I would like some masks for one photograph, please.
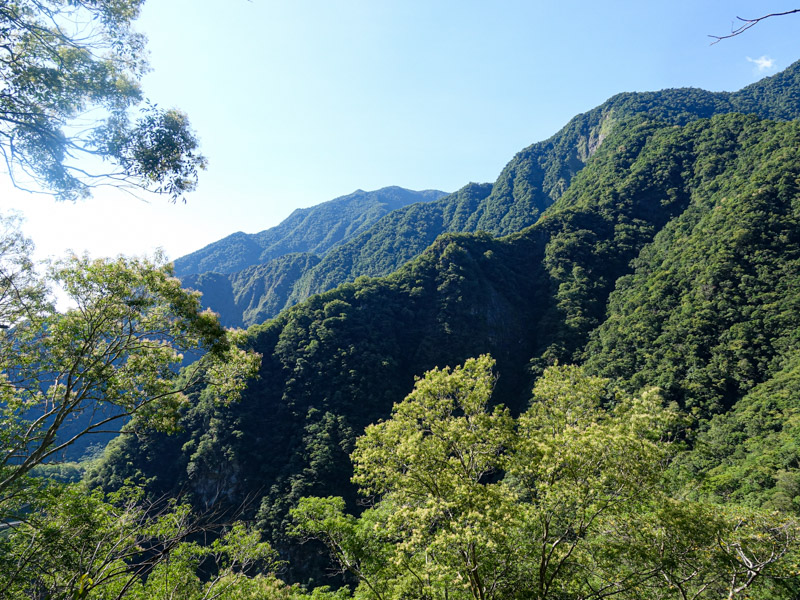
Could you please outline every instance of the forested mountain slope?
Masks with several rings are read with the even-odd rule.
[[[174,261],[175,271],[179,277],[210,272],[222,274],[230,273],[292,253],[302,253],[323,254],[332,247],[360,233],[389,212],[412,203],[428,202],[444,196],[444,192],[434,190],[416,191],[408,190],[394,186],[370,192],[361,190],[309,208],[297,209],[279,225],[255,234],[238,232]]]
[[[273,259],[265,263],[256,264],[239,271],[225,274],[213,272],[187,275],[181,278],[185,288],[193,289],[201,292],[204,306],[210,307],[220,315],[220,321],[227,327],[245,327],[263,322],[275,315],[283,309],[297,281],[309,270],[322,260],[316,255],[309,253],[291,253]]]
[[[240,403],[219,408],[202,395],[186,414],[183,433],[173,436],[138,432],[113,442],[91,479],[94,484],[113,489],[126,477],[145,476],[151,494],[187,492],[200,507],[222,501],[236,506],[249,499],[263,529],[292,562],[291,576],[300,580],[314,572],[313,558],[285,536],[288,509],[303,495],[342,495],[354,502],[347,454],[366,425],[387,416],[392,405],[409,393],[415,376],[434,366],[453,365],[487,351],[497,359],[497,399],[518,412],[527,405],[531,383],[542,367],[555,361],[585,360],[587,367],[631,388],[661,384],[667,400],[677,402],[693,419],[692,431],[704,430],[694,454],[686,456],[684,470],[707,482],[707,493],[798,509],[797,460],[786,450],[778,457],[773,449],[796,447],[786,436],[796,435],[796,357],[800,351],[798,260],[800,253],[800,125],[735,114],[702,119],[672,107],[683,126],[645,116],[615,119],[616,124],[560,197],[535,225],[499,240],[485,233],[442,236],[417,258],[386,278],[362,278],[301,303],[251,331],[253,347],[264,355],[260,379],[251,383]],[[753,472],[753,464],[741,457],[748,443],[760,449],[758,489],[751,493],[734,489],[738,484],[714,457],[734,457],[733,472]],[[774,415],[776,410],[787,416],[758,425],[745,422],[753,411]],[[739,432],[750,426],[755,437],[726,439],[715,431]],[[703,93],[698,98],[731,98]]]
[[[694,120],[732,112],[751,113],[763,118],[790,119],[800,117],[800,62],[781,73],[746,87],[735,93],[706,91],[692,88],[620,94],[588,112],[577,116],[550,139],[534,144],[518,153],[503,170],[494,184],[470,184],[458,191],[433,202],[412,204],[391,212],[357,235],[329,250],[320,262],[300,272],[293,270],[290,275],[271,266],[268,277],[277,277],[284,283],[280,286],[243,275],[231,286],[232,292],[224,301],[210,302],[219,292],[206,285],[198,288],[206,294],[207,302],[228,323],[249,325],[276,314],[279,310],[362,275],[379,276],[390,273],[423,251],[442,233],[487,231],[493,235],[509,235],[535,223],[544,211],[565,192],[574,177],[617,125],[634,115],[676,125],[683,125]],[[256,297],[264,289],[266,296],[258,303],[274,312],[265,309],[242,316],[244,307],[231,296]]]
[[[705,159],[695,163],[695,172],[709,174],[730,171],[730,178],[698,179],[691,183],[693,200],[688,209],[667,224],[633,262],[635,272],[617,281],[617,289],[609,301],[606,320],[594,334],[586,352],[589,365],[604,375],[631,382],[634,388],[653,383],[687,404],[713,413],[729,409],[743,394],[784,368],[800,342],[800,173],[796,162],[799,122],[780,123],[746,119],[742,128],[732,128],[700,141],[709,151]]]
[[[636,114],[677,125],[719,114],[734,112],[754,114],[762,118],[787,120],[800,117],[800,61],[776,75],[750,85],[735,93],[707,91],[693,88],[671,89],[654,92],[618,94],[596,108],[575,117],[550,139],[536,143],[519,152],[505,167],[489,191],[484,187],[476,189],[471,185],[429,206],[411,205],[377,222],[370,230],[338,247],[299,281],[291,301],[298,301],[364,274],[373,276],[388,274],[427,247],[431,240],[441,233],[486,231],[494,235],[505,235],[519,231],[535,222],[544,210],[560,197],[619,120]]]
[[[694,483],[695,494],[705,499],[721,502],[731,502],[793,514],[800,514],[800,354],[796,345],[781,362],[780,370],[772,369],[765,381],[757,384],[727,412],[719,414],[698,434],[693,450],[685,455],[678,466],[684,476]]]

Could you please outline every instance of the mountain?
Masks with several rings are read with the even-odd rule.
[[[493,186],[474,185],[424,206],[433,220],[445,215],[448,223],[492,222],[504,238],[483,231],[444,234],[389,276],[360,278],[304,300],[249,331],[250,345],[264,356],[259,379],[250,383],[239,404],[216,405],[211,389],[199,391],[185,414],[182,432],[171,436],[138,429],[116,439],[89,477],[89,484],[112,490],[127,478],[141,478],[154,497],[184,493],[198,508],[221,504],[245,509],[290,563],[288,578],[304,581],[325,569],[315,550],[287,536],[290,510],[303,495],[343,495],[352,511],[358,511],[348,455],[367,425],[388,417],[392,406],[410,392],[415,378],[432,367],[459,364],[469,357],[490,352],[498,362],[494,399],[519,414],[529,402],[531,386],[546,365],[573,361],[631,391],[656,385],[681,410],[688,425],[683,435],[686,450],[674,466],[673,484],[685,495],[800,514],[798,358],[800,341],[800,121],[763,120],[760,113],[785,117],[800,88],[796,64],[790,71],[731,95],[687,90],[615,96],[605,118],[582,115],[570,122],[569,134],[519,153]],[[424,237],[413,225],[422,207],[413,205],[387,215],[384,240],[410,239],[410,246]],[[525,211],[508,204],[507,217],[487,209],[502,205],[500,198],[518,198]],[[736,104],[752,108],[755,114],[713,114]],[[444,211],[451,197],[459,197],[460,213]],[[569,163],[570,153],[586,151],[582,163]],[[540,166],[548,156],[553,170],[533,168],[533,156]],[[507,232],[528,218],[536,221],[518,232]],[[239,305],[258,306],[256,292]],[[540,211],[535,204],[548,196],[552,203]],[[422,228],[428,236],[438,225]]]
[[[575,117],[554,136],[520,151],[506,166],[491,187],[470,185],[429,205],[410,205],[386,216],[367,231],[336,248],[299,281],[291,300],[296,302],[362,275],[378,276],[390,273],[423,250],[441,233],[482,231],[501,236],[515,232],[535,223],[539,217],[569,186],[571,181],[619,122],[632,115],[642,115],[665,123],[683,125],[693,120],[731,112],[755,114],[763,118],[787,120],[797,118],[800,112],[800,61],[783,72],[750,85],[735,93],[713,92],[691,88],[665,90],[654,92],[618,94],[596,108]]]
[[[287,218],[275,227],[253,234],[237,232],[188,255],[179,258],[174,261],[175,274],[179,277],[210,272],[222,274],[230,273],[292,253],[323,254],[333,247],[353,237],[368,228],[387,213],[412,203],[432,201],[444,196],[445,192],[430,190],[417,192],[397,187],[388,187],[369,193],[361,190],[309,208],[297,209]]]
[[[641,93],[621,93],[586,113],[577,116],[550,139],[532,145],[518,153],[506,166],[493,184],[469,184],[457,192],[430,202],[410,204],[390,212],[345,241],[329,249],[320,261],[297,275],[296,270],[288,274],[274,268],[270,270],[285,283],[292,278],[291,291],[282,286],[280,295],[271,291],[275,286],[253,278],[249,283],[246,276],[238,277],[238,294],[255,295],[260,288],[269,290],[261,304],[275,308],[258,312],[258,319],[270,318],[284,308],[361,276],[387,275],[418,255],[443,233],[487,231],[493,235],[507,235],[534,224],[546,209],[564,193],[574,177],[619,123],[636,114],[667,124],[684,125],[694,120],[734,112],[754,114],[762,118],[783,119],[797,118],[799,109],[800,62],[783,72],[734,92],[711,92],[690,88]],[[218,304],[207,301],[226,323],[250,325],[260,321],[244,316],[239,304],[229,298]],[[219,292],[204,287],[200,289],[209,299]]]
[[[301,277],[321,260],[317,255],[308,253],[290,253],[260,264],[256,264],[236,272],[225,274],[213,272],[185,275],[182,279],[183,287],[201,291],[203,304],[218,313],[223,324],[228,327],[244,327],[263,322],[284,308],[296,283]]]
[[[222,500],[236,505],[257,494],[261,527],[289,557],[302,556],[302,551],[284,536],[289,508],[303,495],[343,495],[355,506],[347,455],[364,426],[381,419],[411,388],[415,376],[436,365],[453,365],[487,351],[497,359],[496,399],[518,412],[525,408],[531,384],[543,365],[583,356],[589,371],[609,375],[632,389],[661,384],[666,396],[693,415],[698,427],[707,430],[762,385],[782,386],[788,361],[800,351],[799,264],[800,174],[800,124],[772,122],[733,113],[674,127],[639,117],[620,122],[563,195],[535,225],[499,240],[485,233],[444,235],[420,256],[386,278],[365,278],[313,297],[251,331],[252,346],[264,355],[260,379],[251,383],[241,403],[220,408],[205,394],[186,414],[184,433],[173,437],[139,432],[114,442],[93,477],[94,484],[107,487],[139,473],[147,477],[153,495],[188,490],[200,507]],[[771,500],[779,473],[761,496]]]

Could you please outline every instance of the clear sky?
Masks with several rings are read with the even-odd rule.
[[[210,164],[187,204],[172,204],[160,197],[137,200],[114,192],[98,192],[93,200],[69,204],[12,190],[5,175],[0,173],[0,208],[21,210],[41,256],[62,254],[67,248],[102,255],[150,253],[160,246],[174,259],[235,231],[256,232],[276,225],[296,208],[310,206],[359,189],[370,190],[390,185],[452,191],[471,181],[492,181],[517,151],[558,131],[573,115],[590,109],[616,93],[689,86],[732,91],[785,68],[800,58],[800,14],[768,20],[739,37],[711,45],[709,34],[727,34],[736,16],[748,17],[796,8],[794,2],[719,0],[559,0],[149,0],[137,27],[149,37],[152,71],[143,82],[145,94],[162,106],[176,106],[187,112]]]

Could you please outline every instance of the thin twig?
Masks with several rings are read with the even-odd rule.
[[[732,28],[731,33],[723,36],[709,35],[714,41],[710,44],[713,45],[722,40],[731,38],[739,35],[762,21],[773,17],[790,15],[800,12],[800,9],[793,9],[788,11],[776,13],[772,13],[751,19],[736,17],[741,24],[738,28]]]

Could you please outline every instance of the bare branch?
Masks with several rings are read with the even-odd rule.
[[[741,24],[737,27],[733,27],[733,24],[729,34],[721,36],[713,35],[709,35],[714,41],[710,44],[713,45],[723,40],[732,38],[741,34],[753,27],[762,21],[774,17],[790,15],[800,12],[800,9],[793,9],[788,11],[768,14],[755,18],[749,19],[736,16],[736,18]]]

